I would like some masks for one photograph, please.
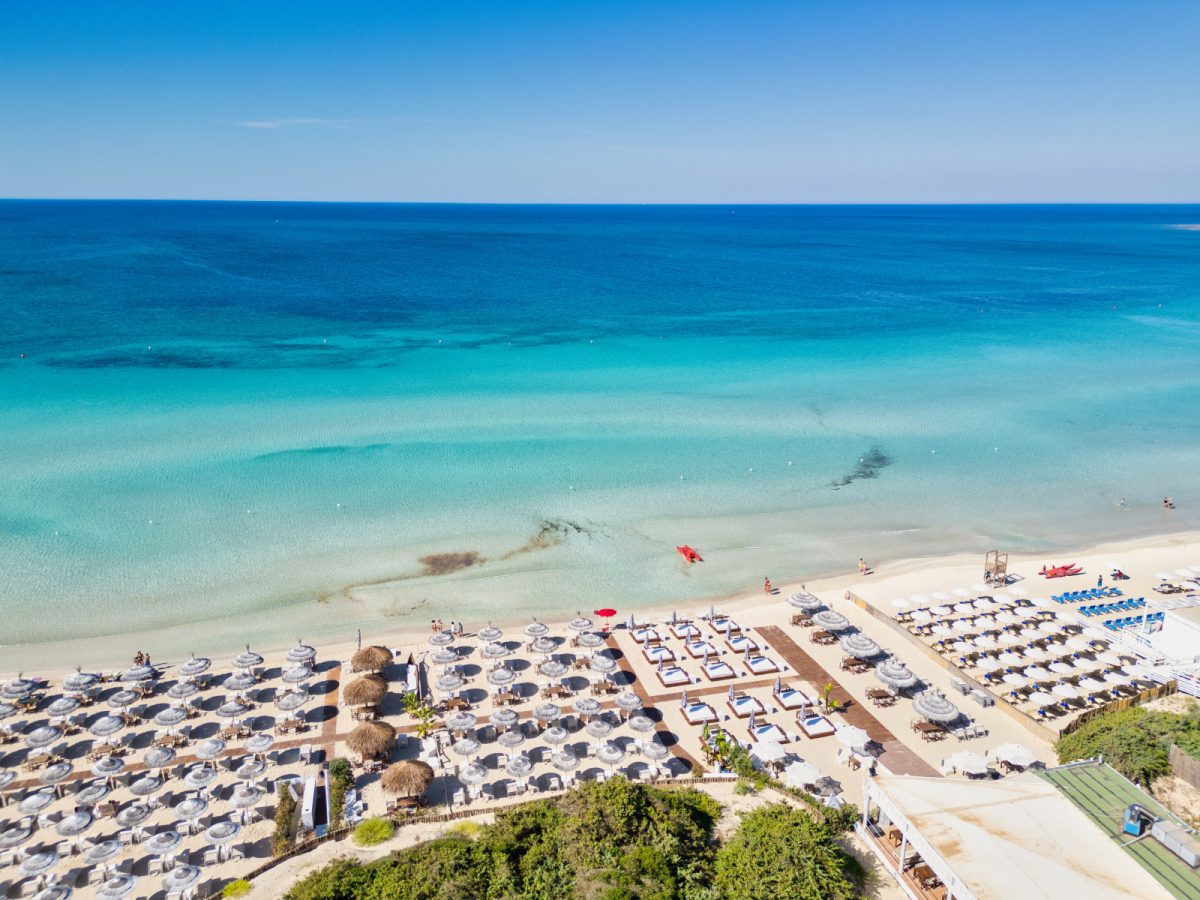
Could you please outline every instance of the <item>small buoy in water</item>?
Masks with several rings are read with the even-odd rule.
[[[569,486],[569,491],[574,491],[575,489],[573,485]]]
[[[994,452],[998,452],[999,447],[994,447],[993,450]]]
[[[685,480],[685,476],[681,474],[679,477],[679,480]]]
[[[748,470],[749,473],[753,473],[754,469],[751,466]]]
[[[26,358],[26,354],[25,353],[21,353],[20,356],[21,359],[25,359]]]
[[[336,507],[340,509],[342,506],[342,505],[339,501],[336,505]]]
[[[150,345],[148,345],[147,349],[148,351],[152,350],[152,346]]]
[[[793,461],[789,460],[787,463],[788,466],[792,466],[793,465]]]
[[[931,450],[931,454],[936,454],[936,450]]]

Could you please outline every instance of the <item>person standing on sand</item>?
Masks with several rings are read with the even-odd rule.
[[[865,575],[868,571],[868,567],[863,558],[860,558],[858,562],[858,569],[860,575]]]
[[[764,592],[769,595],[772,591],[772,586],[769,578],[764,577]]]

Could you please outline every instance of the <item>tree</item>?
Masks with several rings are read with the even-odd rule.
[[[758,808],[744,816],[736,833],[715,855],[715,885],[721,897],[731,900],[841,900],[855,896],[855,887],[849,874],[856,870],[846,853],[836,844],[834,831],[804,810],[780,803]]]

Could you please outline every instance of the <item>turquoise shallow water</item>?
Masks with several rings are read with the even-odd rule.
[[[1171,226],[1200,222],[1200,207],[863,207],[631,208],[3,202],[0,217],[0,644],[13,645],[171,627],[171,642],[349,634],[355,625],[445,617],[473,619],[721,594],[762,580],[851,568],[856,560],[973,549],[1065,546],[1198,524],[1199,490],[1196,351],[1200,342],[1200,233]],[[672,549],[686,541],[709,561],[688,570]],[[1180,508],[1166,516],[1157,501],[1168,492]]]

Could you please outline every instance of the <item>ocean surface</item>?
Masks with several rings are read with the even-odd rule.
[[[1200,230],[1200,206],[984,207],[609,207],[7,201],[0,216],[0,646],[28,645],[98,635],[141,646],[215,646],[329,637],[441,618],[479,621],[721,595],[774,579],[853,569],[857,561],[968,550],[1054,548],[1200,525]],[[674,547],[694,545],[706,562],[687,567]]]

